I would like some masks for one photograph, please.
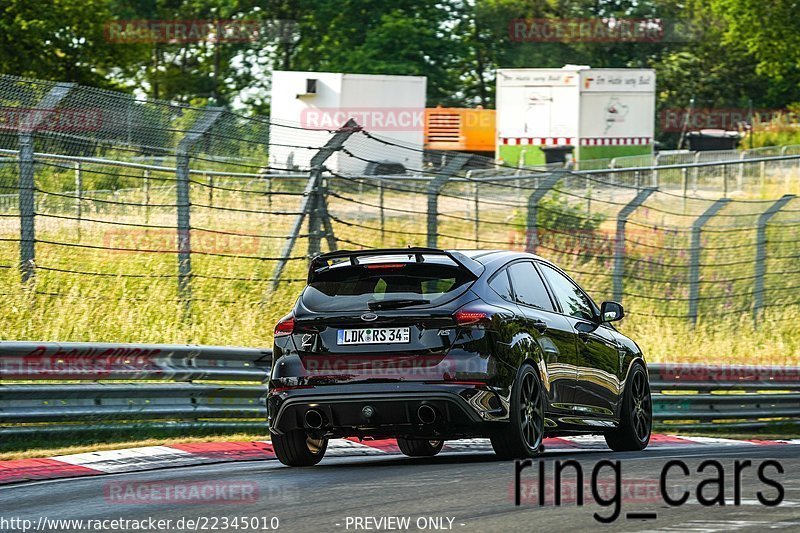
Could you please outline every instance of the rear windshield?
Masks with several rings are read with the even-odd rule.
[[[414,308],[441,304],[461,294],[475,278],[471,273],[460,267],[443,264],[421,263],[376,263],[351,266],[335,266],[326,271],[318,273],[302,293],[302,301],[307,308],[317,311],[340,311]]]

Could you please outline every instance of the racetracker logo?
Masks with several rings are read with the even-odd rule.
[[[258,499],[259,492],[257,484],[251,481],[170,481],[142,482],[114,481],[106,484],[104,488],[104,497],[107,503],[124,505],[141,504],[195,504],[218,503],[243,504],[255,503]]]
[[[70,108],[66,109],[48,108],[34,108],[4,107],[0,106],[0,131],[27,131],[69,133],[91,132],[100,130],[103,123],[103,110],[98,108]]]
[[[800,123],[800,116],[796,113],[780,109],[717,108],[684,109],[672,108],[662,110],[659,114],[659,123],[662,131],[666,132],[695,131],[705,129],[737,130],[744,125],[751,125],[755,123],[768,124],[776,126],[790,126],[797,127]]]
[[[360,127],[368,131],[378,132],[395,131],[423,131],[425,110],[421,108],[367,108],[344,107],[340,108],[307,108],[302,110],[300,118],[301,128],[328,131],[336,130],[343,126],[349,119],[353,119]]]
[[[514,42],[641,42],[645,43],[674,42],[685,42],[698,40],[701,33],[696,25],[689,22],[660,19],[617,19],[605,18],[579,19],[537,18],[535,19],[512,19],[509,23],[509,39]]]
[[[114,43],[165,43],[172,44],[197,42],[238,43],[246,42],[259,43],[294,43],[299,37],[296,20],[268,20],[264,21],[252,20],[123,20],[107,22],[104,27],[104,34],[107,41]]]

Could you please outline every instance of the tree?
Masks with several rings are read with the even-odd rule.
[[[106,40],[105,27],[112,17],[109,0],[64,1],[47,3],[25,0],[3,0],[0,7],[0,73],[60,81],[68,81],[103,87],[115,87],[117,83],[113,75],[119,65],[123,65],[131,59],[130,50],[113,46]]]

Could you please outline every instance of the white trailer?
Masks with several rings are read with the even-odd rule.
[[[589,67],[568,65],[560,69],[497,69],[497,145],[497,158],[508,164],[538,165],[545,162],[543,147],[560,145],[574,147],[574,157],[579,160],[598,159],[652,153],[655,122],[655,72],[650,69],[593,69]]]
[[[356,157],[338,151],[324,163],[332,172],[345,174],[379,173],[383,171],[370,161],[393,165],[399,164],[410,170],[422,170],[422,156],[426,86],[426,77],[286,71],[274,71],[272,76],[270,141],[269,154],[270,165],[277,169],[308,170],[311,157],[333,136],[330,131],[342,127],[351,117],[370,134],[401,146],[382,143],[358,133],[352,136],[344,146]]]

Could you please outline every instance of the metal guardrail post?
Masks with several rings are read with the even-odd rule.
[[[438,196],[441,190],[450,178],[457,174],[469,160],[471,156],[467,154],[456,154],[449,160],[438,175],[427,183],[427,247],[436,249],[438,236]]]
[[[757,226],[755,272],[753,316],[754,321],[757,323],[760,311],[764,304],[764,279],[766,272],[767,242],[766,235],[767,225],[770,219],[774,216],[788,203],[797,196],[788,193],[775,202],[763,213],[758,217]]]
[[[539,203],[544,197],[556,184],[562,177],[561,173],[557,172],[548,176],[543,180],[538,183],[536,189],[528,196],[527,210],[526,233],[526,240],[525,251],[531,253],[536,253],[538,244],[538,209]]]
[[[689,277],[689,311],[688,315],[693,325],[697,323],[698,313],[699,291],[700,264],[701,248],[701,235],[702,229],[709,219],[715,215],[731,201],[729,198],[722,198],[713,203],[710,207],[693,222],[691,230],[690,260]]]
[[[22,282],[27,283],[34,279],[35,271],[35,173],[34,150],[34,135],[37,129],[48,117],[54,113],[55,109],[76,84],[72,83],[57,83],[37,105],[35,109],[30,110],[21,121],[18,133],[19,145],[19,200],[20,222],[20,266]]]
[[[612,276],[613,278],[613,296],[615,301],[621,302],[623,297],[625,246],[625,229],[628,219],[633,212],[647,200],[657,189],[652,188],[648,188],[640,191],[633,200],[624,206],[620,211],[617,217],[617,223],[614,246],[614,268]]]
[[[183,302],[187,316],[191,305],[191,232],[190,215],[191,205],[189,176],[190,154],[196,144],[221,116],[224,111],[224,108],[207,108],[203,116],[195,122],[178,144],[176,156],[176,188],[177,222],[178,264],[178,289],[179,297]]]
[[[354,119],[349,119],[311,159],[310,164],[311,168],[309,180],[305,187],[299,213],[293,224],[292,229],[282,251],[274,271],[270,291],[274,293],[296,242],[306,216],[309,220],[308,228],[309,238],[308,251],[310,260],[312,253],[319,254],[319,236],[318,231],[320,220],[316,212],[320,207],[320,202],[324,203],[326,199],[321,197],[319,189],[321,187],[323,164],[335,151],[341,150],[346,140],[361,128]]]

